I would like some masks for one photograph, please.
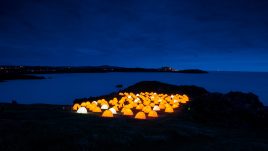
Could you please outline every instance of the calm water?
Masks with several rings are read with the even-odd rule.
[[[10,102],[11,100],[15,100],[19,103],[38,103],[61,104],[72,104],[72,101],[76,98],[103,95],[117,90],[115,85],[122,84],[126,87],[128,86],[144,80],[154,80],[177,85],[195,85],[203,87],[212,92],[221,92],[225,93],[231,91],[253,92],[258,95],[262,102],[266,105],[268,105],[268,73],[238,72],[211,72],[208,74],[188,74],[166,73],[102,73],[56,74],[50,74],[42,75],[48,78],[44,80],[16,80],[0,83],[0,102]]]

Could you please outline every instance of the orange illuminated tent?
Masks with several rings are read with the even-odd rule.
[[[123,115],[130,116],[134,115],[133,114],[132,110],[128,108],[125,108],[123,112]]]
[[[148,117],[150,117],[157,118],[158,116],[157,112],[153,110],[151,110],[148,115]]]
[[[80,105],[77,103],[73,105],[73,110],[76,111],[80,108]]]
[[[102,117],[110,117],[108,118],[113,117],[113,115],[112,111],[108,110],[105,110],[102,115]]]
[[[131,92],[119,92],[119,98],[115,97],[110,100],[100,99],[93,101],[86,100],[80,103],[75,103],[72,108],[72,110],[78,112],[76,113],[81,113],[85,114],[89,112],[99,113],[104,112],[100,115],[103,117],[114,117],[114,113],[115,114],[119,113],[119,117],[121,115],[127,116],[131,116],[135,115],[135,119],[139,119],[154,118],[158,118],[162,114],[172,113],[178,108],[189,101],[189,97],[183,93],[183,95],[177,94],[170,95],[166,94],[158,94],[154,92],[142,92],[135,94]]]
[[[146,116],[144,112],[141,111],[139,112],[135,115],[135,119],[146,119]]]

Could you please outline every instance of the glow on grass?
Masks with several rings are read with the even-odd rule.
[[[160,94],[153,92],[141,92],[135,94],[131,92],[130,93],[126,92],[121,92],[117,95],[120,97],[114,97],[113,99],[109,100],[102,99],[98,100],[87,101],[79,103],[75,103],[72,108],[72,109],[78,113],[87,114],[88,112],[92,112],[102,117],[106,117],[113,118],[115,113],[118,116],[124,116],[137,119],[148,119],[152,118],[154,119],[166,114],[167,115],[174,113],[181,105],[186,103],[189,101],[189,97],[186,95],[174,94],[170,95],[166,94]]]

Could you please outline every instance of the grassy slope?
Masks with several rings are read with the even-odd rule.
[[[61,108],[63,106],[45,105],[20,105],[14,106],[2,103],[0,113],[0,150],[90,150],[102,150],[111,149],[128,150],[147,149],[165,150],[170,148],[178,150],[242,150],[268,150],[268,130],[255,130],[244,128],[228,128],[202,125],[191,121],[184,120],[175,115],[154,120],[143,121],[139,121],[127,118],[104,119],[94,115],[82,115],[71,112],[70,107]]]

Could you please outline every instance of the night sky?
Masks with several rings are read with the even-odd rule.
[[[197,68],[206,70],[241,71],[268,71],[268,0],[262,0],[142,0],[0,0],[0,64],[11,65],[50,65],[57,66],[64,65],[81,66],[108,65],[128,67],[154,67],[170,66],[178,69]]]

